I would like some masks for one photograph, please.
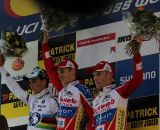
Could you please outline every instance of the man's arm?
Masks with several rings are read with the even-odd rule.
[[[133,77],[132,79],[128,81],[123,85],[117,89],[116,89],[119,94],[124,98],[126,98],[132,94],[135,90],[139,88],[143,80],[143,76],[142,65],[142,59],[140,54],[139,52],[133,57],[134,61],[134,70]]]
[[[85,97],[81,95],[80,96],[82,105],[83,105],[87,118],[88,119],[87,124],[87,130],[94,130],[95,126],[94,125],[94,115],[93,117],[94,113],[93,115],[93,109],[91,105],[89,105],[89,104]],[[89,101],[92,102],[94,101]]]
[[[24,91],[16,81],[11,77],[7,71],[4,66],[5,60],[4,56],[2,55],[4,54],[0,54],[0,72],[2,76],[6,82],[7,87],[9,88],[12,93],[26,104],[29,104],[30,100],[32,97],[28,92]]]
[[[93,98],[94,98],[92,93],[90,89],[85,86],[79,84],[74,87],[77,87],[79,89],[80,93],[80,99],[86,115],[87,117],[87,130],[94,130],[95,126],[94,120],[93,107],[92,108],[93,104],[92,106],[93,102]]]
[[[53,60],[51,56],[50,58],[49,51],[48,40],[48,36],[46,32],[44,33],[44,37],[42,45],[42,54],[44,62],[45,67],[50,80],[58,92],[60,92],[62,90],[63,86],[61,83],[60,79],[58,78],[58,74]]]

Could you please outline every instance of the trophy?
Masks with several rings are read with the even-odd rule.
[[[139,46],[136,39],[137,36],[141,35],[143,39],[143,41],[148,41],[152,39],[153,38],[155,38],[159,47],[159,51],[160,49],[160,18],[154,15],[153,12],[149,11],[145,11],[144,8],[145,7],[140,7],[135,10],[135,11],[131,13],[132,12],[123,12],[122,16],[125,21],[126,21],[129,28],[131,32],[132,37],[133,37],[131,41],[126,45],[125,50],[127,55],[131,56],[136,54],[136,53],[139,48]]]
[[[23,56],[27,51],[28,50],[26,44],[24,40],[21,36],[16,33],[18,32],[6,31],[2,31],[1,34],[0,50],[0,54],[1,53],[3,54],[5,58],[15,58],[15,59],[12,64],[12,66],[11,66],[13,70],[17,71],[23,68],[24,64],[24,60],[22,58]]]

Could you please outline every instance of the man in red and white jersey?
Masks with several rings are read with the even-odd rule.
[[[134,69],[133,78],[127,82],[123,85],[115,89],[113,89],[112,80],[113,82],[113,70],[112,65],[105,61],[101,61],[93,67],[94,72],[93,73],[95,83],[97,88],[101,91],[99,95],[94,99],[93,104],[94,113],[96,128],[96,130],[126,130],[126,114],[128,98],[136,89],[138,89],[142,81],[142,63],[141,56],[138,49],[137,54],[135,54],[133,58],[134,62]],[[141,36],[136,39],[139,44],[139,46],[141,46],[142,40]]]
[[[55,65],[52,58],[49,54],[49,50],[47,34],[45,34],[44,37],[42,48],[42,53],[45,66],[48,75],[51,81],[59,93],[58,96],[58,101],[59,105],[58,116],[57,120],[58,120],[57,130],[83,130],[85,129],[90,130],[94,130],[94,123],[92,103],[93,103],[93,96],[90,90],[90,89],[83,85],[77,80],[76,79],[76,75],[78,67],[78,65],[73,60],[67,59],[63,59],[56,67]],[[83,126],[82,127],[83,124],[87,124]]]

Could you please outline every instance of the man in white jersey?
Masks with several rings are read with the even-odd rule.
[[[93,67],[93,74],[95,83],[97,88],[101,91],[99,95],[94,99],[93,104],[94,114],[96,125],[96,130],[126,130],[126,114],[128,97],[135,91],[139,88],[142,82],[143,73],[142,66],[142,59],[138,49],[136,53],[133,57],[134,66],[133,73],[133,78],[121,86],[114,89],[112,84],[114,72],[112,68],[111,64],[105,61],[101,61]],[[143,40],[141,36],[137,37],[137,41],[139,44],[139,49]]]
[[[0,70],[1,74],[4,79],[6,83],[6,84],[12,93],[30,107],[29,121],[28,126],[28,130],[55,130],[56,128],[56,119],[55,117],[57,113],[58,107],[57,101],[56,100],[53,96],[53,95],[49,89],[48,86],[49,80],[46,71],[38,67],[33,68],[33,71],[25,77],[29,82],[34,95],[32,95],[22,89],[18,83],[13,79],[7,71],[4,66],[5,60],[4,56],[1,53],[0,55]]]

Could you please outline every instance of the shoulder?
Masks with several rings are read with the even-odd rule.
[[[57,97],[52,96],[48,99],[51,101],[53,101],[57,102]]]
[[[90,89],[84,85],[80,84],[82,83],[78,83],[74,86],[80,91],[80,93],[86,97],[86,98],[90,98],[94,96],[93,95]]]
[[[48,104],[49,102],[48,106],[50,104],[51,106],[55,105],[53,106],[59,106],[57,98],[53,97],[50,97],[48,100]]]

